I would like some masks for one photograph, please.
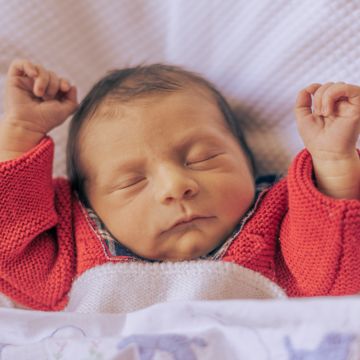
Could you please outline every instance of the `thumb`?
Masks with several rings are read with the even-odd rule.
[[[68,116],[72,114],[76,109],[78,106],[77,94],[77,90],[75,86],[72,86],[68,92],[65,95],[61,101],[62,108],[64,112]]]

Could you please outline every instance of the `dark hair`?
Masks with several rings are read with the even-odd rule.
[[[78,147],[78,140],[81,127],[86,120],[92,117],[101,104],[111,100],[127,102],[137,98],[164,92],[172,92],[183,89],[187,84],[191,83],[199,85],[205,88],[212,94],[220,109],[229,128],[240,144],[248,158],[253,172],[255,171],[255,165],[253,156],[240,129],[236,116],[223,96],[214,85],[197,74],[183,69],[180,67],[161,64],[152,64],[154,65],[132,67],[119,70],[114,70],[110,72],[96,83],[81,102],[70,123],[68,140],[67,145],[67,172],[72,188],[77,192],[80,199],[85,205],[89,206],[84,187],[85,175],[80,165],[80,161]]]

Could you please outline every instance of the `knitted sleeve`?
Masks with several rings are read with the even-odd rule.
[[[278,263],[277,276],[281,285],[288,290],[289,295],[342,295],[360,293],[360,200],[333,199],[319,192],[314,185],[312,163],[310,154],[304,149],[296,158],[290,167],[287,180],[289,209],[282,223],[280,233],[280,253],[282,257]]]
[[[44,138],[40,144],[27,153],[17,159],[0,163],[0,291],[17,302],[36,309],[47,310],[54,310],[63,308],[66,301],[66,294],[70,288],[75,269],[75,255],[71,224],[71,194],[69,186],[66,180],[52,181],[53,141],[49,138]]]

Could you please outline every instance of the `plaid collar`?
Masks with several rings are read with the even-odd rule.
[[[258,177],[255,182],[256,186],[256,192],[253,204],[240,220],[236,227],[227,239],[220,246],[213,250],[208,254],[204,255],[199,259],[216,260],[221,259],[233,241],[238,235],[256,210],[263,196],[269,188],[279,180],[282,177],[278,175],[268,175],[266,176]],[[86,211],[97,231],[103,240],[111,256],[126,256],[134,260],[152,262],[156,262],[158,261],[143,258],[135,254],[129,249],[116,240],[106,228],[105,224],[102,221],[92,209],[88,207],[85,207]]]

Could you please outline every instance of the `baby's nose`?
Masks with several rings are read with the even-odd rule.
[[[171,166],[163,167],[159,171],[158,175],[157,184],[157,196],[159,201],[163,203],[170,203],[174,201],[187,200],[193,198],[199,191],[199,185],[197,181],[189,174],[187,170],[180,167]]]

